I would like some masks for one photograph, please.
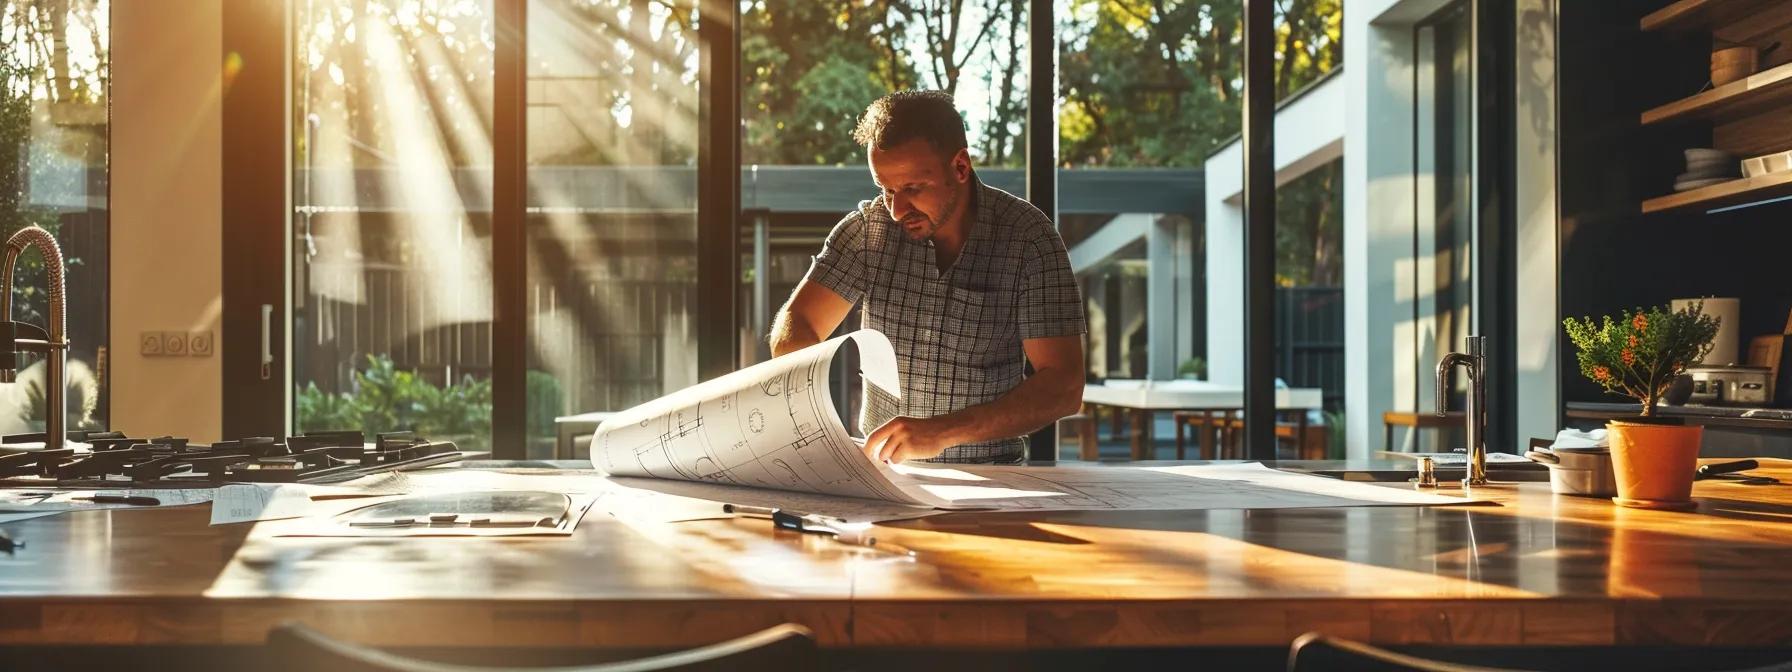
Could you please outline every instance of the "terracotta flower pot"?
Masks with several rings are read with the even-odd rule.
[[[1702,427],[1618,421],[1610,421],[1608,426],[1619,504],[1647,508],[1687,508],[1691,502],[1690,495],[1702,439]]]

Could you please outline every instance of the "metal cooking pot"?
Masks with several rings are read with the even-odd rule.
[[[1604,447],[1551,449],[1546,447],[1534,447],[1526,453],[1526,458],[1547,465],[1550,471],[1552,492],[1559,494],[1605,497],[1617,496],[1615,477],[1610,450]]]

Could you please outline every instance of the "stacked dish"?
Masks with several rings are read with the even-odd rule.
[[[1718,184],[1740,178],[1740,164],[1735,156],[1719,149],[1701,148],[1685,149],[1686,171],[1675,178],[1674,191],[1686,191]]]

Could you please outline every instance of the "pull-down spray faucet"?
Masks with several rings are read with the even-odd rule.
[[[66,438],[64,392],[67,348],[66,325],[65,262],[58,243],[50,233],[37,226],[27,226],[14,233],[6,242],[3,265],[0,269],[0,382],[16,382],[18,352],[43,352],[46,358],[46,373],[43,394],[45,405],[45,450],[55,450],[63,448]],[[36,247],[44,258],[48,288],[49,310],[47,330],[25,323],[11,321],[12,293],[16,263],[19,256],[27,247]]]

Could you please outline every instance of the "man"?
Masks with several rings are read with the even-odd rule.
[[[882,331],[894,346],[903,387],[900,400],[868,384],[860,428],[867,431],[866,450],[874,460],[1015,463],[1025,459],[1024,435],[1079,410],[1084,378],[1084,309],[1063,242],[1048,217],[1022,199],[980,183],[971,167],[963,121],[948,93],[925,91],[892,93],[870,104],[853,137],[868,150],[869,168],[882,193],[850,213],[831,231],[808,273],[777,316],[769,339],[776,356],[812,345],[832,334],[856,304],[862,303],[863,327]],[[1033,375],[1024,375],[1024,364],[1032,363]]]

